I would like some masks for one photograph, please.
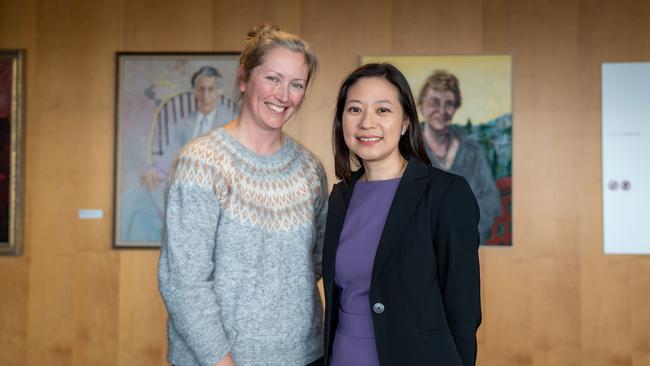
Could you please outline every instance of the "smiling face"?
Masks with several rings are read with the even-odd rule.
[[[366,163],[394,160],[399,165],[401,161],[401,156],[398,147],[399,141],[402,134],[402,130],[407,128],[409,122],[405,115],[399,99],[398,89],[386,80],[378,77],[363,77],[349,88],[342,117],[343,135],[346,144],[350,150]]]
[[[303,100],[307,83],[309,69],[304,54],[281,47],[275,47],[267,52],[262,63],[251,71],[247,81],[241,81],[239,86],[243,96],[241,118],[252,119],[255,125],[266,130],[276,130],[281,128],[298,110]]]
[[[446,132],[451,124],[452,120],[457,108],[456,109],[457,102],[452,91],[439,91],[429,87],[425,92],[421,100],[420,109],[429,127],[433,129],[436,132]]]

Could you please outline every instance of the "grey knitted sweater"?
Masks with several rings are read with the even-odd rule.
[[[322,307],[316,285],[320,276],[321,254],[327,206],[326,174],[317,158],[288,136],[280,150],[271,156],[260,156],[246,149],[223,129],[219,128],[195,140],[183,148],[170,176],[165,198],[166,207],[158,274],[159,287],[168,312],[169,362],[175,365],[194,365],[211,366],[231,351],[237,366],[260,365],[305,365],[322,356]]]

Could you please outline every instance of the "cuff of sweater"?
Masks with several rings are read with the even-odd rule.
[[[212,338],[203,344],[199,345],[195,351],[195,355],[201,366],[212,366],[224,358],[232,349],[236,335],[232,332],[228,332],[232,335],[230,338],[226,338],[226,341],[216,342]]]

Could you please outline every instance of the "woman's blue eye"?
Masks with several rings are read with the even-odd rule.
[[[304,89],[304,85],[303,85],[300,83],[294,83],[291,85],[295,88],[302,89]]]
[[[279,80],[277,77],[273,76],[267,76],[267,79],[271,81],[274,81],[275,82]]]

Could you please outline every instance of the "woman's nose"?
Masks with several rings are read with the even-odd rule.
[[[288,97],[289,87],[284,85],[278,85],[275,91],[275,96],[278,100],[282,102],[286,102],[288,101]]]
[[[362,117],[361,118],[359,126],[363,129],[370,129],[374,128],[375,125],[373,116],[369,113],[363,113]]]

